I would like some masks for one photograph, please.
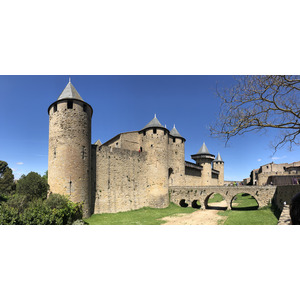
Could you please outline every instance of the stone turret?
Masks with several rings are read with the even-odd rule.
[[[169,130],[162,126],[158,120],[155,115],[153,119],[141,130],[138,132],[141,136],[141,143],[143,151],[147,152],[147,163],[145,166],[145,171],[147,175],[147,193],[150,206],[160,208],[166,207],[169,205],[168,188],[168,146]]]
[[[174,123],[174,126],[169,135],[169,169],[168,173],[169,179],[169,184],[174,186],[178,185],[183,184],[184,180],[185,172],[185,138],[182,137],[176,128]]]
[[[218,185],[223,186],[224,184],[224,162],[221,157],[219,152],[217,156],[217,157],[213,162],[213,169],[219,171],[218,181]]]
[[[83,202],[84,217],[88,217],[91,212],[90,202],[91,197],[91,119],[93,111],[91,106],[83,100],[70,81],[67,85],[56,101],[51,104],[48,109],[49,119],[49,144],[48,167],[48,180],[50,187],[50,192],[68,195],[73,202]]]
[[[195,160],[197,164],[203,168],[201,173],[202,181],[202,185],[205,186],[211,185],[212,171],[212,162],[215,158],[215,156],[214,155],[209,153],[209,151],[206,146],[204,142],[203,144],[199,151],[195,154],[190,157]]]

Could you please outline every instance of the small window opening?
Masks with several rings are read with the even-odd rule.
[[[176,141],[176,138],[173,138],[173,143],[177,142]]]
[[[73,101],[68,101],[67,104],[67,108],[69,109],[73,109]]]
[[[140,146],[139,152],[142,152],[143,150],[142,146],[141,148]]]
[[[118,141],[116,144],[116,148],[118,145]]]
[[[146,135],[146,131],[144,131],[143,133],[144,137]]]
[[[164,135],[166,135],[166,131],[164,131]]]
[[[157,130],[155,129],[153,129],[153,134],[156,134],[157,132]]]
[[[56,146],[54,149],[54,158],[56,158]]]
[[[87,110],[87,105],[85,103],[83,106],[83,111],[86,112]]]
[[[151,144],[151,148],[153,148],[153,144]]]
[[[82,152],[81,150],[82,159],[85,159],[86,157],[86,147],[84,146],[82,146]]]
[[[54,104],[54,112],[58,111],[57,110],[57,104]]]

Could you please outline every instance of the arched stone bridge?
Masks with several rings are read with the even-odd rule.
[[[270,203],[274,196],[276,190],[276,186],[244,186],[232,187],[222,186],[188,187],[178,187],[174,186],[169,188],[170,201],[178,205],[182,205],[183,199],[187,206],[191,206],[195,207],[196,202],[199,201],[201,205],[201,209],[206,209],[208,206],[208,200],[215,194],[219,194],[226,200],[227,204],[227,209],[230,210],[232,206],[232,202],[237,194],[244,193],[249,194],[255,198],[260,208],[261,207],[266,206]]]

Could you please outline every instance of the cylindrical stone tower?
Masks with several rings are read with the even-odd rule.
[[[147,161],[144,169],[147,175],[147,197],[149,201],[149,205],[152,207],[161,208],[167,207],[169,204],[168,187],[168,146],[169,130],[163,127],[155,116],[139,133],[141,134],[141,142],[143,151],[147,152]]]
[[[213,162],[213,168],[218,171],[219,171],[218,184],[218,185],[223,186],[224,184],[224,162],[221,157],[220,154],[219,152],[217,157]]]
[[[48,110],[49,118],[49,143],[48,166],[48,182],[50,186],[50,192],[61,194],[68,195],[71,201],[76,202],[83,202],[83,213],[84,217],[90,216],[91,208],[91,119],[93,111],[91,106],[84,101],[74,87],[69,80],[69,82],[57,100],[49,106]]]
[[[198,153],[191,156],[196,162],[199,165],[203,167],[201,174],[202,184],[203,186],[207,186],[211,185],[212,179],[212,161],[214,160],[215,156],[212,154],[210,154],[204,142]]]
[[[185,138],[183,138],[175,127],[175,123],[174,126],[169,135],[169,184],[172,186],[184,185],[185,169]]]

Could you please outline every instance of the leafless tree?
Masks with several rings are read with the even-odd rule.
[[[267,76],[263,76],[239,76],[235,78],[236,84],[229,88],[221,89],[217,88],[217,92],[222,101],[219,117],[215,124],[210,127],[210,131],[213,136],[222,137],[228,142],[232,137],[252,131],[258,131],[269,128],[273,128],[278,129],[278,134],[275,141],[271,144],[274,148],[275,152],[286,144],[291,150],[294,145],[299,145],[300,124],[299,120],[300,116],[300,76],[290,75],[286,76],[282,75],[273,75]]]

